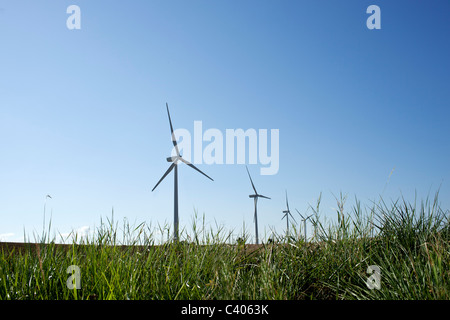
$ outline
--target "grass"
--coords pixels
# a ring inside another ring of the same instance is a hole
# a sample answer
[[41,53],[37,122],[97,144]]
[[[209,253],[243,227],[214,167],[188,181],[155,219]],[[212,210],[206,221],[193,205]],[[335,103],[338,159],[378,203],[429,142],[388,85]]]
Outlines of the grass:
[[[273,236],[271,242],[258,247],[245,245],[245,236],[231,245],[231,234],[221,230],[214,232],[194,222],[190,235],[184,234],[185,241],[156,244],[156,238],[150,228],[143,223],[135,227],[125,222],[120,230],[117,223],[109,220],[98,228],[95,235],[81,239],[73,235],[72,243],[65,246],[57,245],[43,233],[41,240],[21,250],[3,247],[0,252],[0,299],[26,300],[33,299],[159,299],[291,299],[450,299],[450,231],[447,211],[442,210],[438,204],[438,196],[419,205],[407,203],[403,198],[387,205],[383,200],[369,208],[362,209],[358,200],[349,212],[345,211],[345,196],[337,200],[337,220],[330,222],[322,221],[319,210],[320,197],[312,221],[315,236],[308,244],[295,228],[288,242],[285,236]],[[71,264],[80,267],[81,289],[68,289],[66,283],[70,275],[66,271]],[[369,289],[366,283],[370,275],[366,271],[371,264],[380,267],[380,289]],[[165,226],[160,234],[171,231]],[[118,240],[118,231],[122,231],[122,240]]]

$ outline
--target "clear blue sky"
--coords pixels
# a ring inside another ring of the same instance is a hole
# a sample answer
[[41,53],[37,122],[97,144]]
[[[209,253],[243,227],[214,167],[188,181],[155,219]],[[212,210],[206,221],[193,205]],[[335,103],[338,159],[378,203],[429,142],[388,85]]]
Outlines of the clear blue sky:
[[[348,194],[348,209],[356,197],[368,205],[382,194],[387,201],[403,196],[412,200],[416,190],[420,200],[440,189],[441,204],[447,210],[450,206],[450,126],[450,34],[448,1],[387,1],[383,0],[309,1],[193,1],[22,1],[0,1],[0,238],[9,241],[22,241],[24,230],[29,236],[42,230],[44,201],[47,194],[47,219],[52,210],[52,233],[57,234],[88,226],[91,230],[114,211],[116,219],[156,224],[173,223],[173,178],[172,173],[154,192],[150,192],[167,168],[171,145],[165,102],[169,103],[174,127],[193,130],[194,120],[202,120],[204,129],[280,129],[280,165],[277,175],[259,176],[260,165],[249,165],[257,190],[273,199],[259,201],[259,221],[260,237],[271,228],[284,233],[285,222],[280,220],[285,207],[284,192],[288,190],[291,207],[303,212],[323,193],[322,216],[335,219],[335,195]],[[217,224],[240,231],[244,221],[249,234],[253,235],[253,201],[247,197],[252,191],[244,165],[203,165],[197,166],[213,178],[213,183],[185,165],[179,167],[180,224],[189,228],[195,208],[212,228]],[[81,8],[81,30],[68,30],[66,8],[74,3]],[[366,8],[373,3],[381,8],[381,30],[368,30]]]

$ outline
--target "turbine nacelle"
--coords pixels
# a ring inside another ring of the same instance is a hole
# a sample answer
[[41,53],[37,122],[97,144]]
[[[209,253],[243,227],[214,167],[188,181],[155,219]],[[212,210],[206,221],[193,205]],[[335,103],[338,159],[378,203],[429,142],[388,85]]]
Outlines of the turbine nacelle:
[[168,157],[166,158],[167,162],[172,162],[176,163],[179,159],[180,161],[181,156],[171,156],[173,157]]

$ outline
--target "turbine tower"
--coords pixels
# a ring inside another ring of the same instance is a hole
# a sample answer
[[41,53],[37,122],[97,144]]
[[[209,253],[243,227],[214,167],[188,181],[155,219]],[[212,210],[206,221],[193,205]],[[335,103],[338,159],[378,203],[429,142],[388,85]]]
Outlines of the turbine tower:
[[302,220],[304,223],[305,240],[305,244],[307,240],[306,220],[307,221],[310,217],[314,214],[312,214],[305,218],[304,217],[297,209],[295,209],[302,218]]
[[156,188],[167,175],[174,169],[174,240],[178,242],[178,229],[179,225],[178,206],[178,166],[179,160],[202,174],[211,180],[214,181],[213,179],[204,173],[187,160],[183,159],[179,152],[176,139],[174,133],[170,115],[168,105],[166,102],[166,107],[169,121],[172,139],[172,142],[176,151],[176,156],[167,157],[166,160],[172,163],[168,169],[152,190],[152,193]]
[[295,220],[291,213],[290,212],[288,201],[287,190],[286,191],[286,202],[287,210],[281,211],[284,213],[284,217],[283,215],[282,219],[286,218],[287,225],[286,234],[286,238],[289,239],[289,215],[295,222]]
[[254,208],[255,206],[254,214],[255,230],[256,240],[256,244],[259,244],[258,232],[257,213],[257,202],[259,197],[267,199],[269,199],[271,198],[258,194],[254,185],[248,169],[246,165],[247,172],[251,182],[255,194],[251,195],[249,195],[250,198],[254,198]]

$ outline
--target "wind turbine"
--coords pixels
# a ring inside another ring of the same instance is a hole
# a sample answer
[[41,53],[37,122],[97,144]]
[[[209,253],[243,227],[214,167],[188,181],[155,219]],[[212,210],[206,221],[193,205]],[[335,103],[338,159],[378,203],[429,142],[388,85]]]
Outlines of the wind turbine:
[[288,240],[289,238],[289,215],[295,222],[295,220],[291,213],[290,212],[288,201],[287,192],[286,190],[286,202],[287,210],[285,210],[283,211],[284,215],[282,218],[282,219],[286,218],[287,224],[287,229],[286,234]]
[[305,238],[305,244],[307,240],[307,236],[306,221],[314,214],[312,214],[305,218],[303,217],[305,216],[301,215],[301,214],[296,208],[296,210],[301,217],[302,217],[302,221],[304,222],[304,226]]
[[254,185],[248,169],[246,165],[247,172],[251,182],[255,194],[251,195],[249,195],[250,198],[254,198],[254,205],[255,209],[254,214],[255,230],[256,240],[256,244],[259,244],[258,232],[257,213],[257,202],[259,197],[267,199],[269,199],[271,198],[258,194]]
[[175,148],[176,152],[176,156],[167,157],[166,160],[172,163],[168,169],[152,190],[152,193],[156,188],[167,175],[174,169],[174,230],[174,240],[178,242],[178,228],[179,224],[178,211],[178,162],[180,161],[191,167],[205,176],[211,180],[215,181],[188,161],[182,158],[179,151],[174,133],[170,115],[168,105],[166,102],[166,107],[169,121],[172,139],[172,142]]

